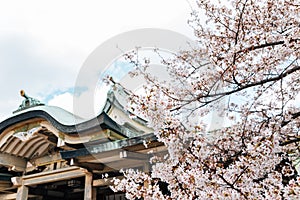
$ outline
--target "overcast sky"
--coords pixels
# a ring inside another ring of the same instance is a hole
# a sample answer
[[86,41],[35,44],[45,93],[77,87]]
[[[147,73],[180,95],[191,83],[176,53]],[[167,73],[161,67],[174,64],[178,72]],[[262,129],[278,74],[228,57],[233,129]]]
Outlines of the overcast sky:
[[191,36],[192,32],[187,23],[190,13],[190,7],[187,0],[112,0],[91,1],[57,0],[46,1],[36,0],[18,1],[12,0],[8,1],[0,0],[0,90],[0,121],[10,116],[12,111],[16,110],[23,99],[19,95],[19,90],[24,89],[28,95],[35,97],[50,105],[56,105],[72,111],[72,98],[75,81],[81,66],[90,53],[103,42],[112,37],[123,32],[141,28],[165,28]]

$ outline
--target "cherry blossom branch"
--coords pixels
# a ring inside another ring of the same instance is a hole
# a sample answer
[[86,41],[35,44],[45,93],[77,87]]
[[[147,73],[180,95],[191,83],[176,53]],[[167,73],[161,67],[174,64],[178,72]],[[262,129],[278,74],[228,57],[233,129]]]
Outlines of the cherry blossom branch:
[[[284,44],[286,42],[282,41],[275,41],[277,42],[265,43],[260,45],[247,47],[244,49],[240,50],[235,53],[239,54],[237,53],[243,53],[253,51],[259,49],[263,49],[263,48],[275,46]],[[300,41],[300,39],[292,39],[288,42],[292,43],[290,42],[296,42]]]
[[[209,95],[205,95],[205,96],[202,95],[198,96],[196,100],[203,98],[221,96],[225,96],[241,91],[246,89],[252,87],[265,84],[266,83],[270,82],[274,82],[280,80],[285,77],[299,70],[300,70],[300,66],[295,66],[295,67],[275,77],[271,78],[264,79],[260,81],[248,84],[240,87],[234,90],[229,91],[225,92],[217,93]],[[296,59],[289,65],[291,66],[296,60]]]
[[246,198],[244,199],[248,199],[249,198],[245,195],[247,194],[245,194],[239,189],[234,186],[234,184],[232,184],[225,179],[222,175],[218,174],[218,178],[219,176],[228,186],[234,190],[235,190],[241,194]]

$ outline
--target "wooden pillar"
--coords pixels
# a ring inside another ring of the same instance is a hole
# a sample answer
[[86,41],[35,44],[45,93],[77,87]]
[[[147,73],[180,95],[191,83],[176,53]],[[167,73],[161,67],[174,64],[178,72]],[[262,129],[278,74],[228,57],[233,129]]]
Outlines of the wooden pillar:
[[92,173],[87,173],[85,176],[85,189],[84,196],[84,200],[93,200],[92,197],[93,192],[92,189]]
[[[145,162],[143,167],[144,173],[145,173],[149,174],[150,172],[150,166],[149,162]],[[149,182],[147,181],[144,182],[144,187],[149,188]]]
[[17,193],[16,200],[27,200],[28,198],[28,187],[23,185],[22,185],[18,187]]
[[143,168],[143,169],[145,173],[149,173],[151,169],[150,163],[149,162],[145,162]]
[[92,200],[96,200],[97,198],[97,189],[98,188],[94,187],[92,189]]

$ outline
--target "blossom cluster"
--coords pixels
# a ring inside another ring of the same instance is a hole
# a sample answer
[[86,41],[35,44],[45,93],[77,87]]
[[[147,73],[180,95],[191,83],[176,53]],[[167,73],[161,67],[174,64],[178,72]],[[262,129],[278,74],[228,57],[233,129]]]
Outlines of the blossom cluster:
[[[189,23],[193,27],[199,43],[199,49],[180,52],[173,58],[162,60],[171,78],[170,82],[160,81],[146,70],[150,60],[145,63],[136,61],[134,53],[128,53],[126,58],[137,66],[132,75],[142,75],[147,83],[144,87],[144,94],[131,94],[129,109],[147,119],[159,141],[163,142],[169,153],[159,159],[152,159],[152,169],[150,173],[133,170],[124,170],[125,179],[120,180],[116,179],[114,189],[118,191],[124,191],[129,199],[141,198],[146,199],[300,199],[300,179],[295,165],[300,155],[299,149],[300,135],[300,111],[298,102],[300,87],[300,2],[296,0],[263,0],[258,2],[253,0],[232,0],[220,1],[198,0]],[[205,117],[215,109],[225,122],[223,127],[209,130]],[[206,17],[201,17],[204,12]]]

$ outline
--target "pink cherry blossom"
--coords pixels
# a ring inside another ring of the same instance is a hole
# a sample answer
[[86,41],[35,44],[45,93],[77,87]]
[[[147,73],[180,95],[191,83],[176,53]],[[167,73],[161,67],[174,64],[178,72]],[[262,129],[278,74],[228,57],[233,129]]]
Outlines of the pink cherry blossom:
[[[147,119],[159,141],[164,142],[169,154],[163,156],[157,155],[151,160],[152,166],[150,173],[128,169],[124,171],[124,179],[120,180],[115,179],[113,189],[126,192],[126,197],[130,199],[142,198],[149,199],[300,199],[300,179],[295,168],[299,156],[300,128],[300,105],[297,99],[300,89],[300,68],[299,64],[300,48],[300,0],[226,0],[222,1],[198,0],[189,23],[194,30],[199,45],[198,49],[178,53],[175,58],[163,59],[162,63],[166,66],[169,74],[173,81],[167,82],[160,81],[146,70],[148,62],[138,62],[134,51],[127,54],[126,58],[137,67],[131,72],[132,76],[143,75],[147,83],[144,87],[145,93],[139,95],[131,93],[129,109]],[[203,117],[215,108],[230,126],[207,131],[207,124]],[[222,99],[227,104],[222,107],[219,103]],[[198,124],[193,123],[196,116]],[[206,18],[201,17],[204,13]]]

